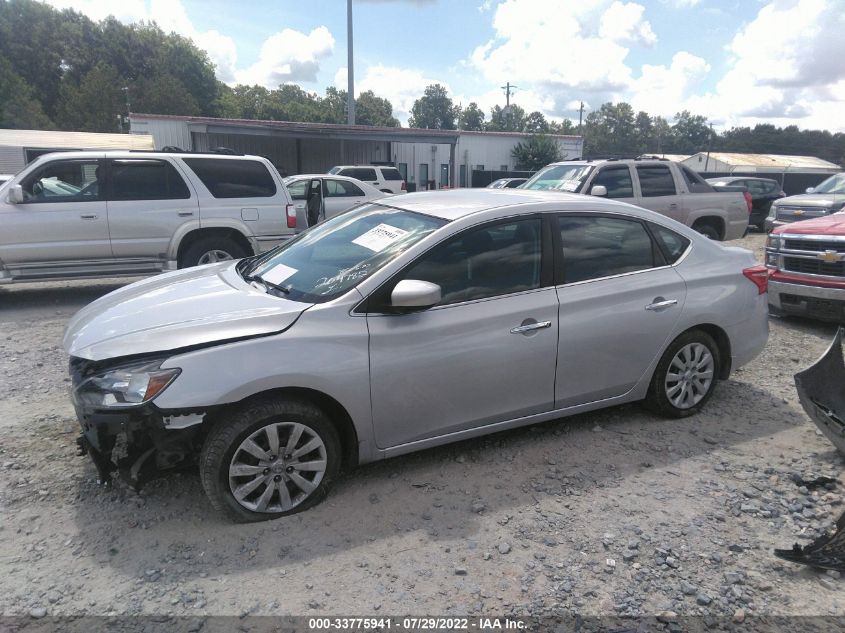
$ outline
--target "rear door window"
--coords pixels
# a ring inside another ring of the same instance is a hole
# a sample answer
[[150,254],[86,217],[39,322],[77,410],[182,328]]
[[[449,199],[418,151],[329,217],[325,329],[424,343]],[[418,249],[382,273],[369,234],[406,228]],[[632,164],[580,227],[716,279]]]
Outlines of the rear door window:
[[640,183],[641,193],[642,197],[652,197],[676,195],[677,192],[674,180],[669,167],[664,165],[638,165],[636,168]]
[[712,186],[699,175],[684,165],[680,165],[680,170],[688,189],[692,193],[704,193],[713,191]]
[[375,170],[371,168],[350,168],[343,171],[341,175],[348,176],[363,181],[373,181],[377,180],[377,176]]
[[561,215],[558,220],[561,239],[563,268],[562,275],[563,283],[572,283],[649,269],[663,262],[644,225],[636,220],[602,216]]
[[219,159],[214,158],[183,158],[184,162],[199,178],[215,198],[247,198],[270,197],[276,195],[276,185],[269,171],[262,162],[251,160]]
[[381,169],[384,180],[395,181],[401,181],[403,178],[398,169],[394,168],[383,168]]
[[188,187],[173,165],[167,161],[144,159],[117,159],[111,161],[111,200],[149,200],[182,199],[190,198],[190,193]]
[[358,197],[366,195],[358,186],[351,182],[333,179],[325,179],[326,191],[326,197]]

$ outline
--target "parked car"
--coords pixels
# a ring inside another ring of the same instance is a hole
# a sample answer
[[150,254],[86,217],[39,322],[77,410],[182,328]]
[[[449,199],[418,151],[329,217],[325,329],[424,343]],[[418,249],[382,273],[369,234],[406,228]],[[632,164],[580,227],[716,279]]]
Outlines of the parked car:
[[828,216],[776,226],[768,236],[766,248],[766,263],[770,270],[769,310],[776,316],[795,315],[845,324],[845,213],[840,212]]
[[498,189],[509,188],[514,188],[518,187],[524,183],[529,179],[526,178],[502,178],[494,181],[488,184],[486,188]]
[[263,253],[296,234],[296,213],[290,196],[268,160],[253,156],[157,152],[54,152],[40,157],[0,189],[0,283],[148,274]]
[[265,255],[170,273],[128,285],[88,305],[69,322],[63,342],[70,359],[74,403],[83,431],[79,445],[91,454],[104,480],[116,467],[138,479],[186,463],[197,463],[210,504],[239,521],[261,520],[303,510],[318,503],[341,468],[510,428],[643,399],[655,410],[670,417],[685,417],[703,408],[718,381],[756,356],[767,342],[766,270],[748,250],[724,247],[661,215],[619,202],[527,190],[460,190],[409,194],[366,204],[330,219]]
[[772,203],[776,200],[787,197],[778,181],[772,179],[753,177],[719,177],[706,179],[717,191],[727,187],[743,187],[750,193],[752,201],[752,207],[749,218],[749,225],[755,227],[761,231],[765,231],[765,221],[769,213]]
[[343,176],[328,176],[324,174],[288,176],[284,181],[297,212],[297,227],[305,228],[332,217],[358,204],[382,198],[389,195],[357,179]]
[[815,187],[808,188],[805,194],[800,194],[779,199],[771,205],[770,212],[765,222],[766,231],[770,231],[776,227],[795,222],[824,216],[839,212],[845,208],[845,172],[831,176]]
[[407,188],[406,183],[398,169],[394,167],[375,165],[366,165],[362,166],[336,166],[331,168],[327,174],[346,176],[362,181],[386,193],[400,194],[405,192]]
[[5,183],[13,178],[15,176],[12,174],[0,174],[0,186],[1,186]]
[[751,205],[751,197],[738,190],[734,192],[718,192],[696,173],[684,165],[672,161],[657,159],[628,159],[622,160],[568,161],[550,164],[529,179],[521,188],[537,190],[555,190],[587,194],[626,202],[646,208],[676,220],[714,240],[728,240],[740,238],[746,233]]

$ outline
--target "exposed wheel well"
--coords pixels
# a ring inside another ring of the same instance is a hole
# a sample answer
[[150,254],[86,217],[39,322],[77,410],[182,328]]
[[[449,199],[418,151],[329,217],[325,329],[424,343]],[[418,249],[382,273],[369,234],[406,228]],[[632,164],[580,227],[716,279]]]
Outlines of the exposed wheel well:
[[177,262],[181,264],[185,253],[188,248],[199,239],[210,237],[218,237],[232,240],[244,249],[248,256],[254,254],[252,246],[247,238],[237,230],[223,227],[216,228],[196,229],[186,234],[182,239],[179,245],[177,255]]
[[239,402],[226,406],[214,417],[220,417],[228,409],[242,406],[252,400],[260,398],[293,398],[307,401],[318,407],[324,412],[334,425],[340,438],[342,453],[342,465],[349,467],[357,465],[358,461],[358,437],[350,415],[340,403],[330,396],[319,391],[311,389],[290,387],[275,389],[255,394]]
[[720,367],[719,378],[725,380],[729,378],[731,369],[731,349],[730,340],[726,332],[718,326],[713,324],[699,324],[685,331],[681,334],[695,330],[700,330],[708,334],[717,343],[720,359]]
[[709,226],[714,228],[718,233],[720,241],[724,240],[725,234],[725,224],[723,219],[717,216],[707,216],[696,219],[691,228],[695,229],[700,226]]

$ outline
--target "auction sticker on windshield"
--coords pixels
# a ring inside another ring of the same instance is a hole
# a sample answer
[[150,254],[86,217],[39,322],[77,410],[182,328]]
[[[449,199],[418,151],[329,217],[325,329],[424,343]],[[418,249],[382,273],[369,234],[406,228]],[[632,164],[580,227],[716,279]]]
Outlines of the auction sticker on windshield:
[[298,272],[298,270],[283,264],[279,264],[267,272],[262,275],[262,278],[268,282],[274,284],[279,284]]
[[409,232],[386,224],[381,223],[352,241],[352,243],[366,248],[375,252],[380,252],[397,240],[404,236]]

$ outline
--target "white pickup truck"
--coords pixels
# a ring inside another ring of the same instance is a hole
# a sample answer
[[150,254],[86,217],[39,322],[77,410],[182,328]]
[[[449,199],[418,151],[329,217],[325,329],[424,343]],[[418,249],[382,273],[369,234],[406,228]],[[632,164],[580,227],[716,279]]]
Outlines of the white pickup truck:
[[672,218],[715,240],[730,240],[742,237],[747,232],[752,196],[741,188],[716,190],[688,167],[665,159],[605,159],[556,162],[546,166],[519,188],[574,192],[615,199],[648,209]]

